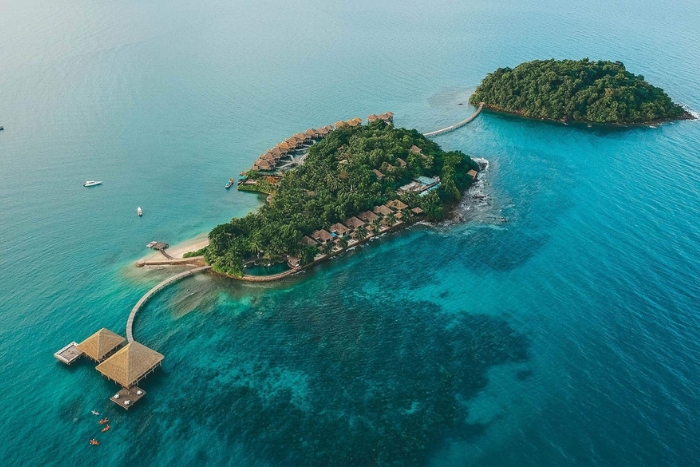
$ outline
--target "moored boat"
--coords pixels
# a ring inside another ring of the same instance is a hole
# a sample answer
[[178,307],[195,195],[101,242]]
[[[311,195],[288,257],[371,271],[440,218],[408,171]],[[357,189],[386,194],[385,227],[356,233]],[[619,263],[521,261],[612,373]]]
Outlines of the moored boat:
[[232,178],[230,178],[228,182],[225,186],[226,189],[229,189],[233,184],[234,183]]
[[83,186],[85,187],[89,187],[96,186],[102,184],[102,181],[98,181],[88,180],[90,181],[86,181]]
[[140,208],[142,207],[138,207],[137,209],[137,213],[139,217],[141,217],[143,213],[142,209]]

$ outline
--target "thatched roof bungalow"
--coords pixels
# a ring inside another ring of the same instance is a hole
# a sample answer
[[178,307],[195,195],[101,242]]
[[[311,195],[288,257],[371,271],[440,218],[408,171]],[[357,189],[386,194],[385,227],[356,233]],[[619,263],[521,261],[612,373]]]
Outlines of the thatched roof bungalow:
[[389,215],[393,212],[390,208],[385,205],[378,205],[380,206],[376,206],[373,208],[373,212],[378,215],[385,216]]
[[165,356],[137,342],[131,342],[95,368],[105,376],[126,388],[132,387],[135,385],[148,374],[160,365]]
[[379,180],[383,179],[384,178],[384,174],[378,170],[377,169],[373,169],[374,174],[376,175]]
[[342,121],[339,121],[335,123],[335,128],[338,129],[344,126],[346,126],[346,122]]
[[318,244],[317,242],[308,236],[304,236],[303,238],[302,236],[301,242],[303,245],[310,246],[317,246]]
[[411,209],[412,212],[417,215],[421,215],[425,212],[419,207],[414,207],[416,208]]
[[283,142],[278,144],[277,147],[278,148],[284,153],[286,154],[290,150],[294,148],[294,146],[290,146],[286,141]]
[[329,242],[334,237],[327,231],[322,229],[314,232],[311,234],[311,238],[312,238],[318,242],[323,244]]
[[356,127],[362,124],[362,120],[358,117],[352,119],[347,121],[348,126],[352,127]]
[[397,156],[397,161],[401,167],[406,167],[407,164],[406,161],[401,158],[398,158]]
[[370,211],[365,211],[360,213],[356,216],[366,223],[371,223],[375,220],[379,218],[374,212]]
[[348,219],[344,223],[349,229],[354,230],[366,224],[361,220],[356,217],[352,217]]
[[340,223],[336,223],[336,224],[331,225],[330,230],[331,233],[335,233],[336,235],[340,237],[348,235],[350,233],[350,229],[349,229],[344,225]]
[[100,362],[118,349],[125,340],[123,337],[105,328],[102,328],[79,344],[77,346],[79,350],[93,360]]
[[473,180],[476,179],[478,172],[473,169],[470,169],[467,173]]
[[305,140],[309,141],[315,138],[316,138],[316,134],[317,134],[315,129],[308,129],[305,133],[304,131]]
[[378,118],[379,117],[375,114],[372,114],[367,117],[367,122],[370,123],[371,123],[377,120]]
[[415,145],[412,145],[410,149],[411,152],[415,154],[422,155],[422,149]]

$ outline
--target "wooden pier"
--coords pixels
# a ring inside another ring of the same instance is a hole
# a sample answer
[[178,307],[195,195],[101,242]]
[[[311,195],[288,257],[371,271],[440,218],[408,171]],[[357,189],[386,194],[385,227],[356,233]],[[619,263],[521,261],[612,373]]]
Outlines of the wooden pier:
[[125,410],[129,410],[133,405],[146,395],[145,391],[137,387],[133,387],[129,389],[123,388],[110,398],[110,400],[119,406],[125,409]]
[[476,112],[466,119],[448,127],[433,131],[432,132],[424,133],[424,136],[429,137],[437,136],[453,131],[466,125],[476,119],[483,109],[485,104],[484,102],[481,102]]
[[130,343],[134,341],[132,332],[133,324],[136,314],[151,297],[168,286],[180,280],[195,274],[201,272],[211,269],[211,266],[203,266],[186,271],[166,279],[148,291],[137,303],[132,309],[127,321],[126,330],[127,341]]
[[70,365],[80,358],[84,353],[78,348],[78,344],[76,342],[72,342],[62,348],[58,351],[54,353],[55,358],[64,363]]

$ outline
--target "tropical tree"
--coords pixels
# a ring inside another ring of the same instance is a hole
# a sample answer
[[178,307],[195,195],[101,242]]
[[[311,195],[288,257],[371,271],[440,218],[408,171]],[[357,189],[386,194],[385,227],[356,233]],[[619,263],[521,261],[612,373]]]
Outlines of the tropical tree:
[[392,225],[396,224],[397,220],[394,212],[391,212],[391,213],[387,215],[386,219],[389,226],[394,226]]
[[374,220],[373,220],[371,225],[371,229],[374,235],[376,235],[380,232],[381,228],[381,220],[382,219],[378,218]]
[[366,239],[368,234],[367,229],[363,224],[362,226],[358,227],[356,231],[356,236],[358,241],[362,241]]
[[348,239],[346,236],[342,236],[338,241],[339,246],[343,249],[347,248],[349,241],[348,243]]
[[321,252],[322,251],[324,255],[328,255],[332,252],[333,248],[333,243],[331,242],[327,242],[329,243],[325,243],[321,248]]

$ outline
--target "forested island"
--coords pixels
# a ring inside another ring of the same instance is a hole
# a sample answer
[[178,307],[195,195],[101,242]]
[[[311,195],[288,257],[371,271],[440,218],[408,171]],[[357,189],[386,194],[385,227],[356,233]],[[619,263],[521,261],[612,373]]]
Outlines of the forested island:
[[[265,205],[255,212],[216,227],[209,234],[209,246],[202,253],[214,271],[236,277],[243,277],[246,267],[263,258],[267,263],[288,262],[293,267],[298,268],[336,253],[381,233],[422,219],[437,221],[446,217],[450,204],[460,199],[463,192],[476,177],[480,167],[473,159],[458,151],[446,152],[415,130],[396,128],[380,119],[364,125],[338,127],[310,146],[303,164],[282,174],[275,183]],[[250,180],[261,180],[269,174],[251,169],[245,176]]]
[[628,72],[622,62],[592,61],[586,58],[582,60],[540,60],[523,63],[513,68],[500,68],[493,73],[488,74],[470,98],[470,102],[475,105],[484,102],[487,109],[518,114],[525,117],[552,120],[615,124],[636,124],[694,118],[679,105],[674,103],[663,90],[648,83],[643,76]]

